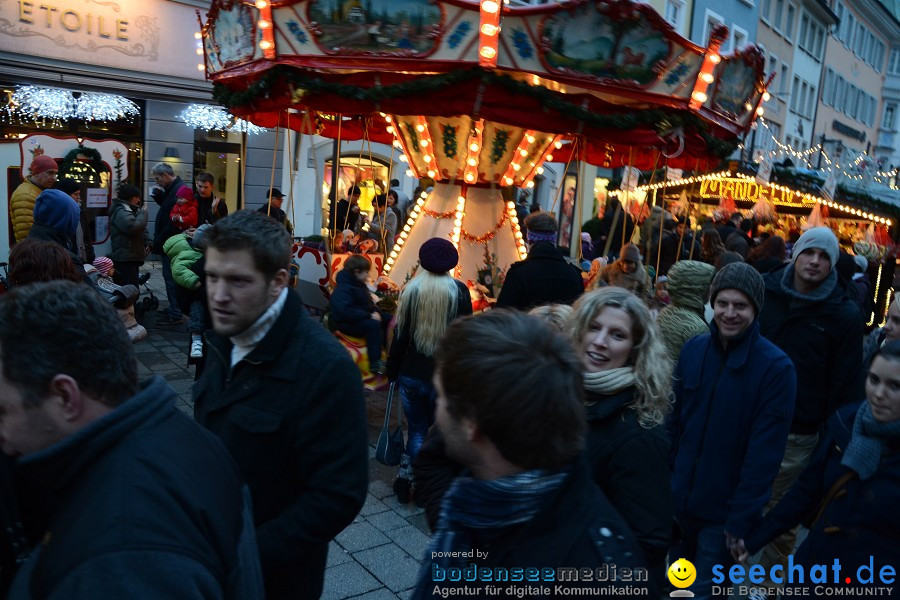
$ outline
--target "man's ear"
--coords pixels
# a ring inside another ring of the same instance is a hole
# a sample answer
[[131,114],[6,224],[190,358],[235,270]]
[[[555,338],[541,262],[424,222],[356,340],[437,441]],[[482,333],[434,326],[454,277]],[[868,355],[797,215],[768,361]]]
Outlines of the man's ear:
[[483,439],[483,436],[478,427],[476,422],[472,419],[463,417],[461,421],[463,431],[466,437],[466,440],[471,443],[479,441]]
[[84,396],[77,381],[69,375],[61,374],[57,374],[51,381],[48,387],[48,393],[52,398],[47,400],[53,403],[62,418],[67,422],[73,422],[78,420],[82,415],[84,411]]
[[279,295],[283,289],[287,287],[290,277],[289,272],[285,269],[279,269],[272,279],[273,286],[272,291],[275,296]]

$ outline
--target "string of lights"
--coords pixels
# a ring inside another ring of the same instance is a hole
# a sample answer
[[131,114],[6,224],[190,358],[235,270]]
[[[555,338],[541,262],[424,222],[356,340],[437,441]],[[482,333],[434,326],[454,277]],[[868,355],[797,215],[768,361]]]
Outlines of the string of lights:
[[140,114],[140,109],[134,102],[118,95],[90,92],[77,93],[70,90],[29,85],[16,87],[2,113],[6,121],[43,121],[48,120],[57,125],[70,119],[80,119],[87,122],[98,121],[116,121],[124,119],[130,122]]
[[242,119],[236,118],[226,111],[224,107],[202,104],[191,104],[180,113],[179,117],[188,126],[195,129],[228,131],[238,133],[257,134],[266,130]]

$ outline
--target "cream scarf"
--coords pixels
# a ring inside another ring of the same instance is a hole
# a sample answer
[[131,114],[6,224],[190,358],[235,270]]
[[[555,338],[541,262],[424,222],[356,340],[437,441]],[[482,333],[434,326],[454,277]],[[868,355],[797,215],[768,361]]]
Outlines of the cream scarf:
[[586,391],[604,395],[609,395],[614,394],[627,388],[634,385],[635,381],[635,377],[633,367],[627,366],[619,368],[589,373],[584,373],[584,387]]
[[233,344],[231,355],[231,367],[233,367],[248,354],[262,341],[282,312],[288,295],[288,289],[284,288],[274,303],[246,330],[230,338]]

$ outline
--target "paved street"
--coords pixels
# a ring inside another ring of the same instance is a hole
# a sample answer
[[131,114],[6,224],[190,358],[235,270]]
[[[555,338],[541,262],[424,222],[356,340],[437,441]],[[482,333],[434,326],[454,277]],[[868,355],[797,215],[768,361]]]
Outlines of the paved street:
[[[369,494],[361,513],[349,527],[342,532],[330,546],[323,599],[328,600],[349,599],[381,600],[409,597],[429,540],[424,511],[413,505],[400,505],[390,489],[396,469],[383,466],[374,459],[374,448],[384,416],[385,393],[366,392],[366,401],[369,429]],[[179,395],[178,407],[192,416],[191,389],[195,367],[188,365],[189,339],[186,323],[179,327],[157,327],[155,311],[151,311],[140,320],[150,333],[146,340],[135,345],[140,376],[159,375],[166,379]],[[165,305],[165,295],[159,262],[148,262],[143,269],[153,272],[149,284],[161,303]]]

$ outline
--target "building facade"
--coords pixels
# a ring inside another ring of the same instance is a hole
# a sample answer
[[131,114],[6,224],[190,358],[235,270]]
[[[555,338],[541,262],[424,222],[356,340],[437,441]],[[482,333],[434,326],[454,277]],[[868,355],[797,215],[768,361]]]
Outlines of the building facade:
[[[877,150],[885,165],[884,170],[892,170],[900,165],[900,138],[897,134],[898,128],[898,110],[900,110],[900,38],[895,36],[891,38],[882,94],[883,104],[879,122]],[[894,0],[885,0],[882,4],[891,14],[895,22],[900,20],[900,4]]]
[[756,41],[759,12],[758,0],[694,0],[690,13],[689,39],[702,46],[707,46],[710,30],[719,25],[726,25],[729,29],[729,36],[721,48],[722,53],[728,53],[740,49],[747,44]]

